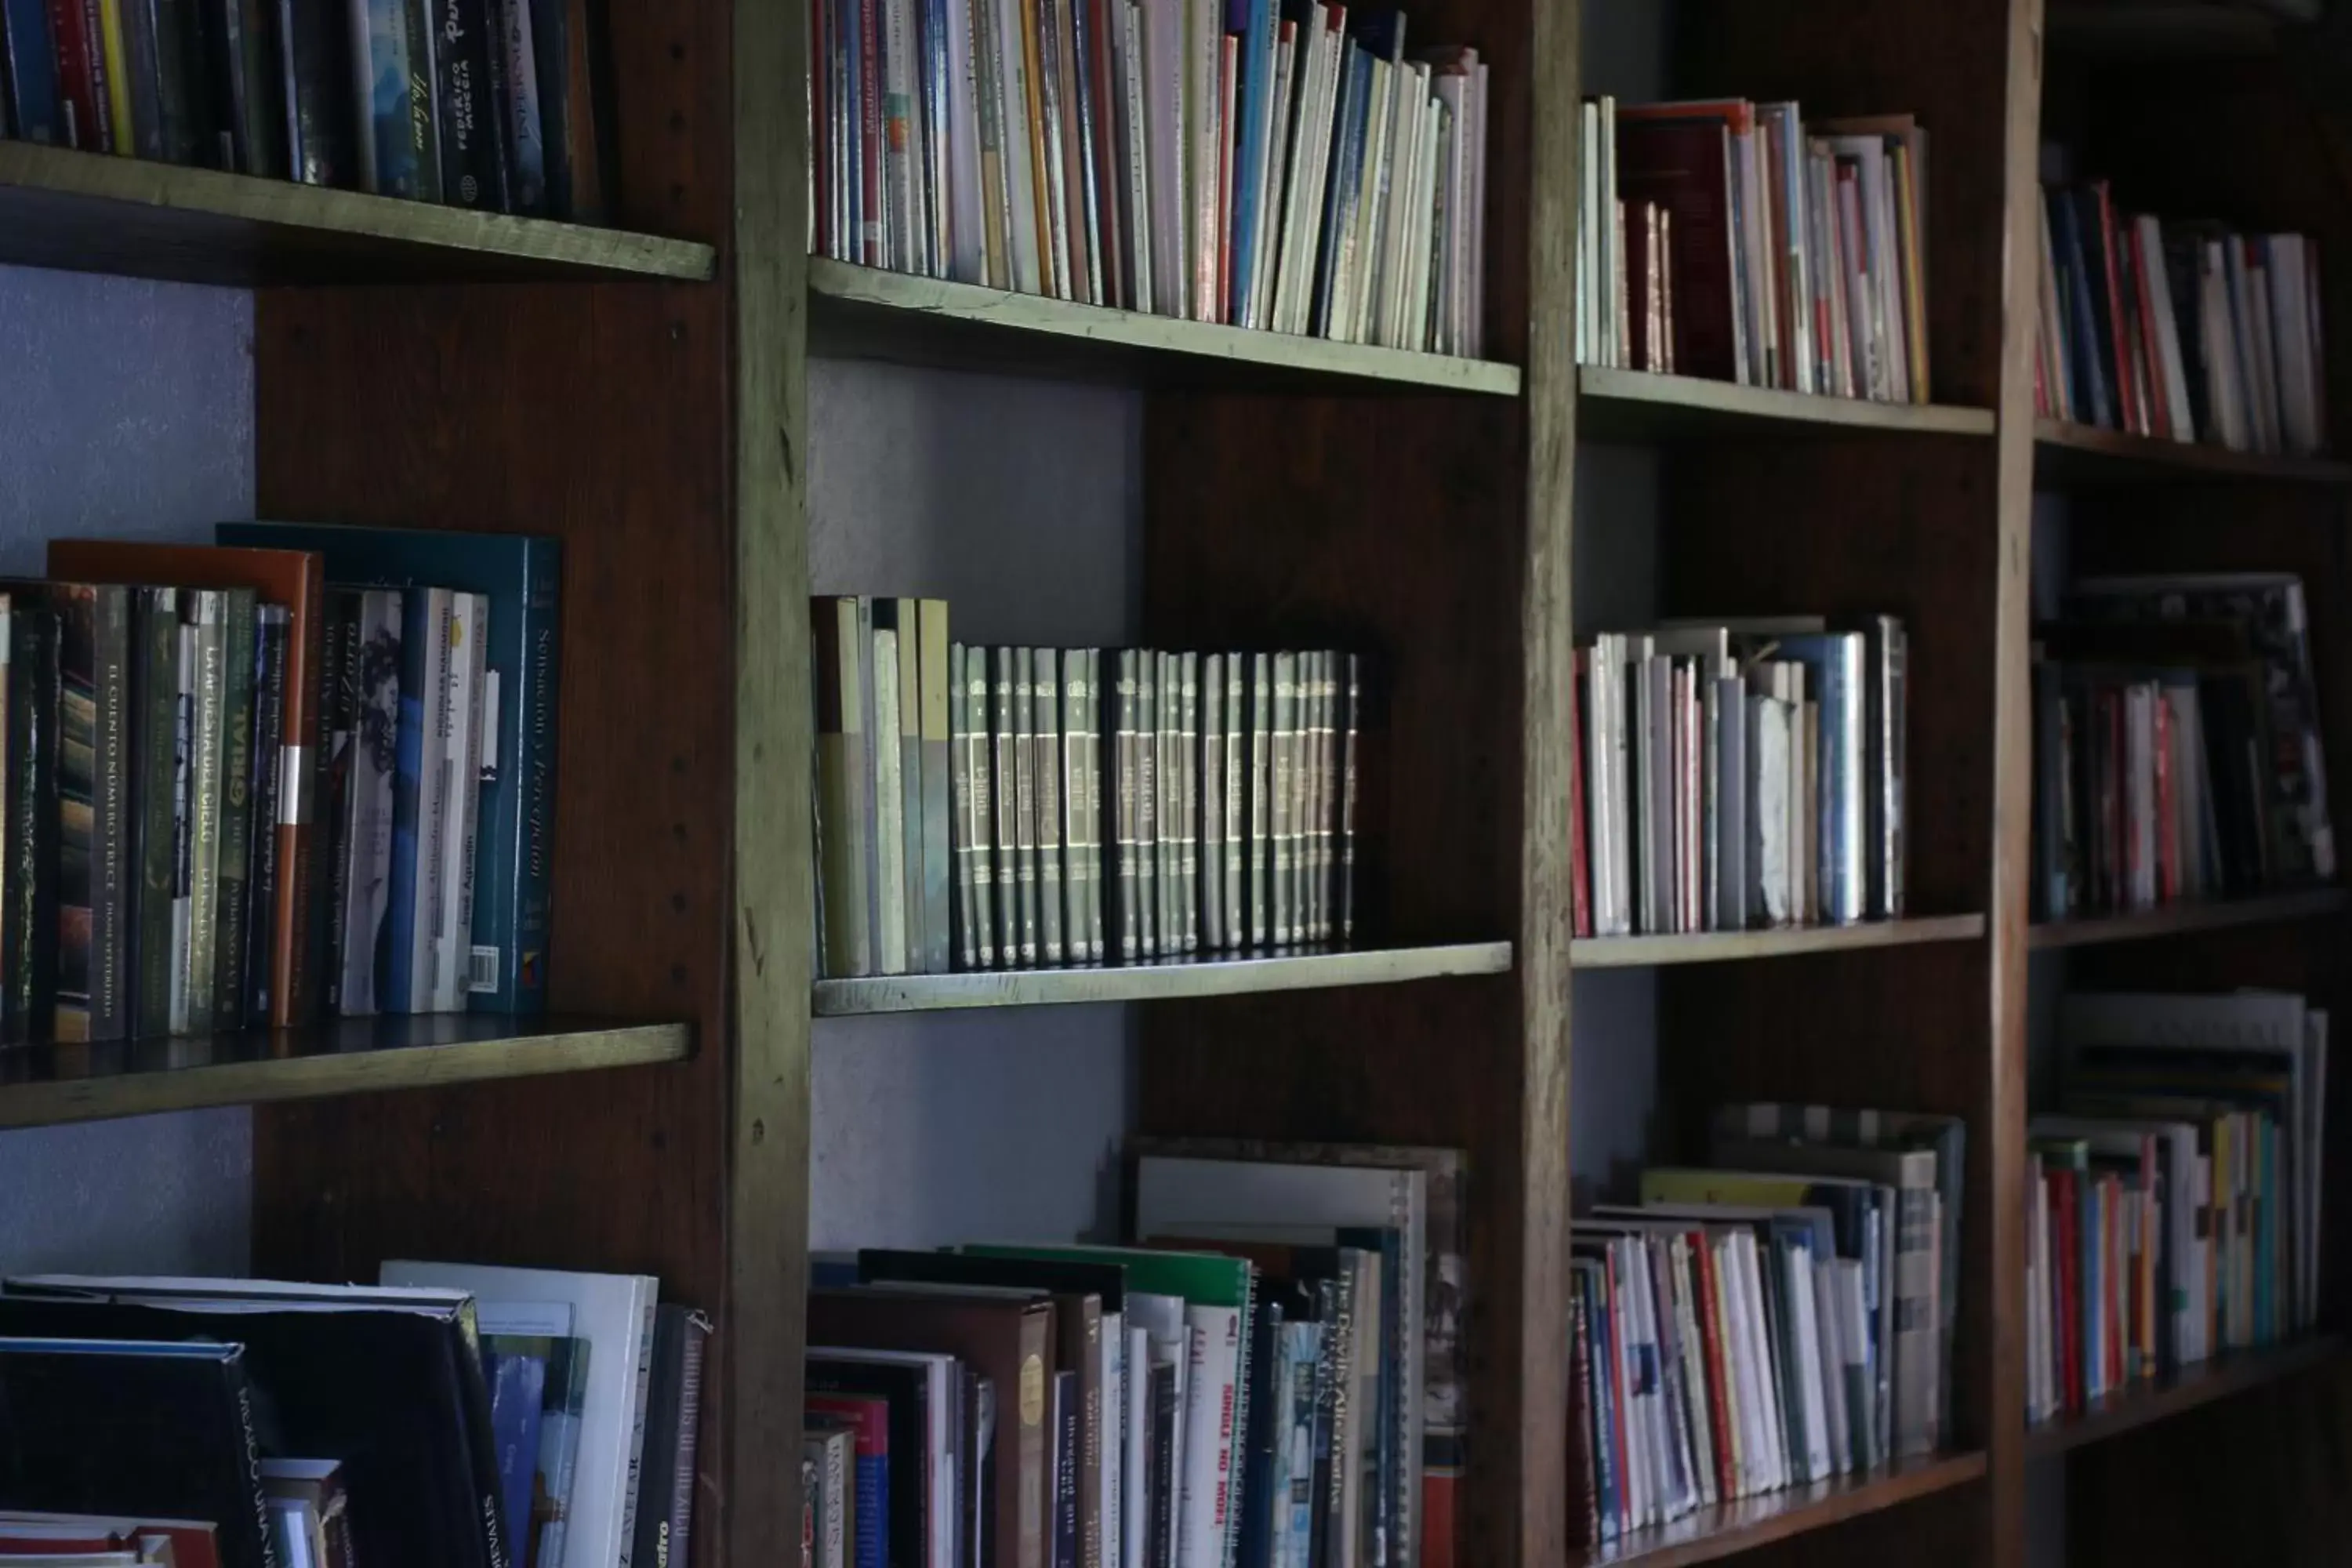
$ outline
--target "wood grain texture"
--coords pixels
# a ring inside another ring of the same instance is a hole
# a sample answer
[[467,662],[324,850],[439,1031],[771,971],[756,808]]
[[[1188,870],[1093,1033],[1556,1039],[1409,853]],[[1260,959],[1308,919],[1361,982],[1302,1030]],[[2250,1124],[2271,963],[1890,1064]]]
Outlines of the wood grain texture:
[[818,980],[814,986],[814,1010],[816,1016],[840,1016],[876,1013],[1163,1000],[1350,986],[1385,986],[1458,975],[1506,973],[1512,967],[1512,943],[1497,942],[1360,951],[1197,957],[1074,968]]
[[1982,915],[1950,915],[1848,925],[1666,935],[1580,939],[1571,945],[1572,963],[1579,970],[1738,962],[1819,952],[1849,952],[1933,942],[1972,941],[1984,937],[1988,924]]
[[1780,438],[1790,435],[1792,426],[1849,431],[1991,436],[1996,422],[1990,409],[1933,405],[1919,405],[1824,396],[1688,377],[1586,365],[1580,367],[1579,432],[1584,438],[1616,441],[1668,439],[1701,436]]
[[1213,385],[1328,389],[1357,384],[1374,391],[1381,384],[1510,397],[1521,392],[1521,371],[1517,364],[1328,341],[1319,338],[1181,320],[873,268],[825,258],[810,258],[811,338],[818,353],[836,357],[1147,386]]
[[1905,1463],[1887,1470],[1791,1488],[1703,1510],[1672,1524],[1644,1530],[1601,1546],[1570,1550],[1569,1568],[1688,1568],[1831,1528],[1855,1519],[1970,1484],[1985,1475],[1988,1461],[1981,1451]]
[[2032,927],[2030,946],[2036,950],[2143,941],[2192,932],[2216,931],[2237,926],[2283,924],[2340,912],[2352,906],[2352,894],[2338,887],[2296,892],[2177,904],[2141,912],[2037,922]]
[[332,1020],[312,1028],[26,1047],[0,1054],[0,1127],[33,1126],[238,1104],[269,1102],[604,1069],[683,1060],[691,1049],[691,1031],[684,1025],[632,1025],[590,1019],[516,1019],[489,1015],[459,1014]]
[[711,276],[714,252],[708,245],[626,231],[511,216],[0,139],[0,262],[238,287],[466,279],[532,280],[635,275],[698,281]]
[[2027,1447],[2035,1458],[2101,1442],[2260,1386],[2294,1377],[2343,1357],[2346,1346],[2339,1336],[2322,1335],[2289,1344],[2229,1354],[2187,1367],[2171,1375],[2125,1389],[2094,1402],[2080,1415],[2060,1417],[2032,1429]]
[[2076,487],[2104,484],[2138,484],[2203,479],[2254,480],[2328,485],[2352,484],[2352,465],[2327,459],[2233,451],[2221,447],[2144,437],[2049,419],[2036,421],[2036,480],[2045,486]]

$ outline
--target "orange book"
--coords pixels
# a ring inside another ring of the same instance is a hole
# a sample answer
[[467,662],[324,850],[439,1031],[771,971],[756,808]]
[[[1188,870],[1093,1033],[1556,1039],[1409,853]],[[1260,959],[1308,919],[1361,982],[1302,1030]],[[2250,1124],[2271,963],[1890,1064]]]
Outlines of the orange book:
[[314,1022],[318,1013],[323,956],[325,868],[320,863],[311,816],[320,795],[324,762],[319,678],[323,661],[324,571],[322,556],[308,552],[54,540],[48,549],[47,570],[55,576],[85,582],[253,589],[262,603],[285,606],[291,619],[285,684],[284,790],[277,826],[278,862],[269,1023],[278,1028]]

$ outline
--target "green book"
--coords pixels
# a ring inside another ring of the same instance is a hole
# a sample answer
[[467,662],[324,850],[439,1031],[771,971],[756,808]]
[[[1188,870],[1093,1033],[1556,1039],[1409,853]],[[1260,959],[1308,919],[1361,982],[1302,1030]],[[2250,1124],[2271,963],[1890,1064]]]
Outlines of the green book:
[[169,586],[136,589],[131,679],[136,772],[132,785],[132,816],[138,879],[133,896],[132,944],[134,958],[133,1034],[157,1037],[172,1032],[172,984],[175,964],[173,921],[179,846],[181,635],[179,590]]
[[256,666],[257,600],[252,589],[223,589],[221,809],[219,815],[213,982],[214,1028],[227,1031],[243,1028],[252,840],[252,737]]

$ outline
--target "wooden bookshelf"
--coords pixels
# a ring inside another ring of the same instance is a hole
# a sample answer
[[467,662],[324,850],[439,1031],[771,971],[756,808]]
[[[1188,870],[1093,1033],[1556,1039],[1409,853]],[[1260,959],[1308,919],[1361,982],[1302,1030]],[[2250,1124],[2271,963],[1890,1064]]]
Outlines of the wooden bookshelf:
[[1987,1470],[1986,1455],[1975,1452],[1908,1462],[1887,1470],[1801,1486],[1734,1501],[1595,1546],[1569,1550],[1568,1568],[1691,1568],[1981,1480]]
[[814,986],[814,1011],[819,1016],[954,1009],[1184,999],[1354,986],[1383,986],[1457,976],[1504,974],[1511,968],[1511,943],[1499,942],[1412,948],[1182,959],[1076,968],[820,980]]
[[2036,423],[2036,480],[2067,486],[2193,479],[2258,480],[2296,484],[2337,485],[2352,483],[2352,464],[2326,459],[2233,451],[2215,445],[2179,442],[2047,419]]
[[0,1054],[0,1127],[33,1126],[221,1106],[413,1089],[683,1061],[689,1054],[693,1030],[685,1024],[631,1025],[584,1019],[520,1020],[487,1015],[462,1014],[335,1020],[309,1029],[181,1037],[94,1045],[32,1047]]
[[1817,395],[1688,377],[1586,365],[1579,367],[1579,432],[1584,438],[1606,441],[1650,441],[1706,437],[1784,438],[1807,426],[1830,435],[1866,433],[1990,437],[1995,426],[1990,408],[1890,403]]
[[1364,345],[1175,319],[878,269],[818,257],[809,258],[812,352],[835,357],[876,359],[916,365],[1160,387],[1302,389],[1354,385],[1515,397],[1521,392],[1522,374],[1516,364]]
[[2352,894],[2336,887],[2250,898],[2181,903],[2141,912],[2036,922],[2031,930],[2031,946],[2037,950],[2140,941],[2246,926],[2288,923],[2336,914],[2352,906]]
[[2294,1378],[2343,1357],[2347,1345],[2340,1335],[2321,1334],[2273,1348],[2232,1352],[2187,1368],[2173,1375],[2115,1393],[2095,1402],[2079,1415],[2061,1416],[2032,1429],[2026,1441],[2035,1458],[2068,1452],[2252,1390]]
[[630,277],[699,282],[712,276],[716,251],[706,244],[625,231],[498,215],[0,139],[0,263],[245,287],[483,280],[548,281]]
[[1972,941],[1983,938],[1988,923],[1980,913],[1867,922],[1843,926],[1797,927],[1770,930],[1578,939],[1571,946],[1571,964],[1575,969],[1629,968],[1730,962],[1828,952],[1848,952],[1925,943]]

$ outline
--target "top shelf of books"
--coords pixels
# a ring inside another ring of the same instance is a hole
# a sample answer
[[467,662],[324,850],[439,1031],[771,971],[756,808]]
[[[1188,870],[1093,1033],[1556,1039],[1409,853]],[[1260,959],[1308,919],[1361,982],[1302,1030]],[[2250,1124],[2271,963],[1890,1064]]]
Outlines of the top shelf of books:
[[626,278],[702,281],[712,276],[715,251],[708,245],[0,139],[0,263],[232,286]]

